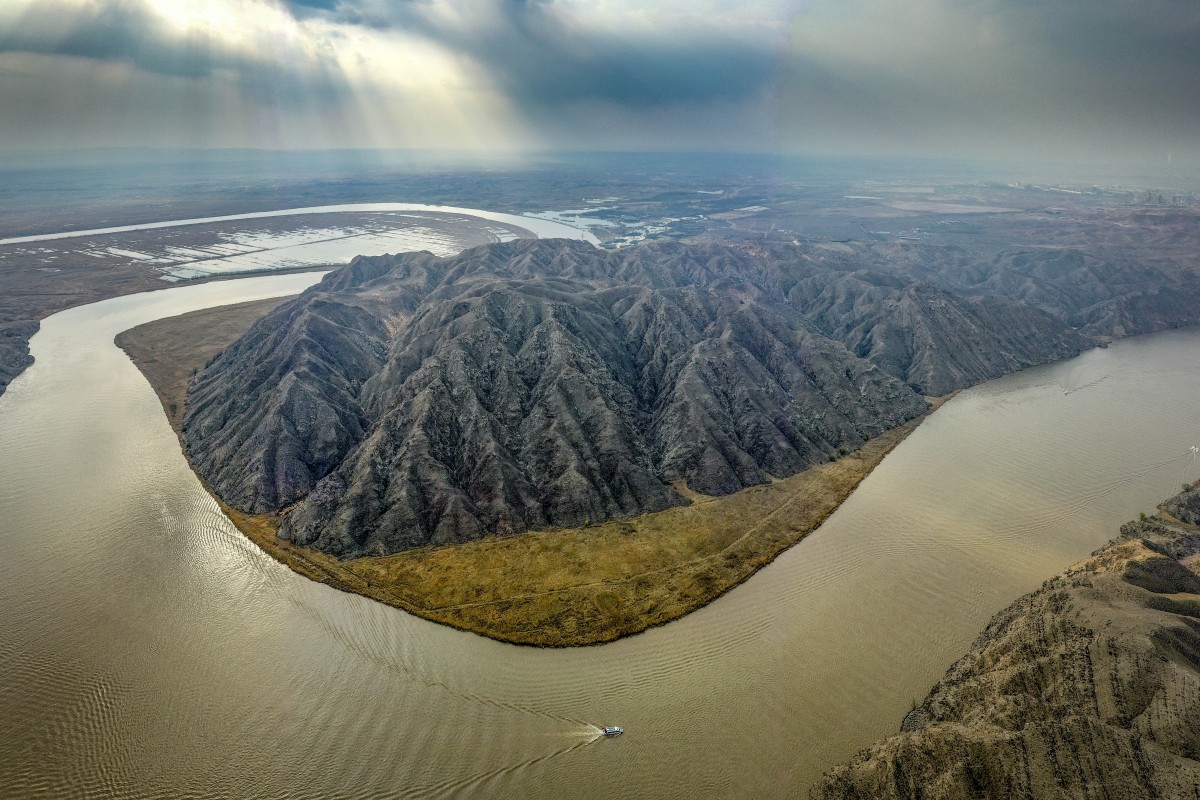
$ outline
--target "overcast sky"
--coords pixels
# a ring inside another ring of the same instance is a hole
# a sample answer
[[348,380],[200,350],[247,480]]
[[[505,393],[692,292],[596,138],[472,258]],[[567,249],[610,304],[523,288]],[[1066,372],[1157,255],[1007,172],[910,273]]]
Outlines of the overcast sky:
[[506,149],[705,149],[815,154],[1100,159],[1128,162],[1200,162],[1200,1],[1191,0],[665,0],[66,0],[0,0],[0,149],[96,146],[237,147],[392,147]]

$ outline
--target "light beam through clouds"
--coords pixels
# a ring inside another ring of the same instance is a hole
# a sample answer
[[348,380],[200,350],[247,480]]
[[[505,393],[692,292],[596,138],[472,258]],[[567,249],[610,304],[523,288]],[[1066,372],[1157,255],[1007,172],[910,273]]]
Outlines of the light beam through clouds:
[[424,147],[498,150],[549,149],[699,149],[871,155],[927,155],[1157,159],[1167,152],[1195,163],[1200,113],[1200,5],[1192,0],[782,0],[643,3],[619,0],[4,0],[0,16],[0,148],[141,145],[181,147]]

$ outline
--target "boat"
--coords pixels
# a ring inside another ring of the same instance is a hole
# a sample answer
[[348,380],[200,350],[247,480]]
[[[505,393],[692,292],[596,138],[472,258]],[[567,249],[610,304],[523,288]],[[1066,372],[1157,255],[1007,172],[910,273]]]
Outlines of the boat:
[[605,726],[601,728],[602,736],[616,736],[620,735],[624,732],[622,728],[615,726]]

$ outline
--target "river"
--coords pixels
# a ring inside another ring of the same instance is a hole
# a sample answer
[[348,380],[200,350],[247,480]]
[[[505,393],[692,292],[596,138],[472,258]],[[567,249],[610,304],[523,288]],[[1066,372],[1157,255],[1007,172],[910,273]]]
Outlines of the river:
[[[303,579],[266,557],[235,530],[191,473],[151,388],[111,340],[116,333],[146,321],[213,305],[296,292],[318,277],[300,274],[227,281],[116,298],[51,315],[31,342],[37,362],[11,384],[0,406],[0,796],[387,797],[802,797],[822,770],[878,737],[894,732],[903,713],[968,646],[993,612],[1115,535],[1118,525],[1200,475],[1188,447],[1200,442],[1200,330],[1140,337],[968,389],[946,404],[900,445],[819,530],[721,599],[679,621],[606,646],[566,650],[522,649],[443,627]],[[625,736],[598,740],[592,724],[624,725]]]
[[580,238],[598,245],[598,240],[592,233],[559,220],[469,208],[426,204],[385,202],[381,203],[356,203],[306,207],[177,220],[170,220],[113,227],[38,234],[0,239],[0,245],[21,244],[167,228],[237,221],[333,213],[404,212],[418,211],[465,215],[509,224],[526,229],[540,238]]

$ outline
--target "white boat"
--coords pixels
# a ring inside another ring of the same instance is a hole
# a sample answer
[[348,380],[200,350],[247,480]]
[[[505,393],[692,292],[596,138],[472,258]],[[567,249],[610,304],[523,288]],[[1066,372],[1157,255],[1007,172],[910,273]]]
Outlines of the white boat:
[[601,728],[602,736],[616,736],[620,735],[624,732],[622,728],[615,726],[605,726]]

